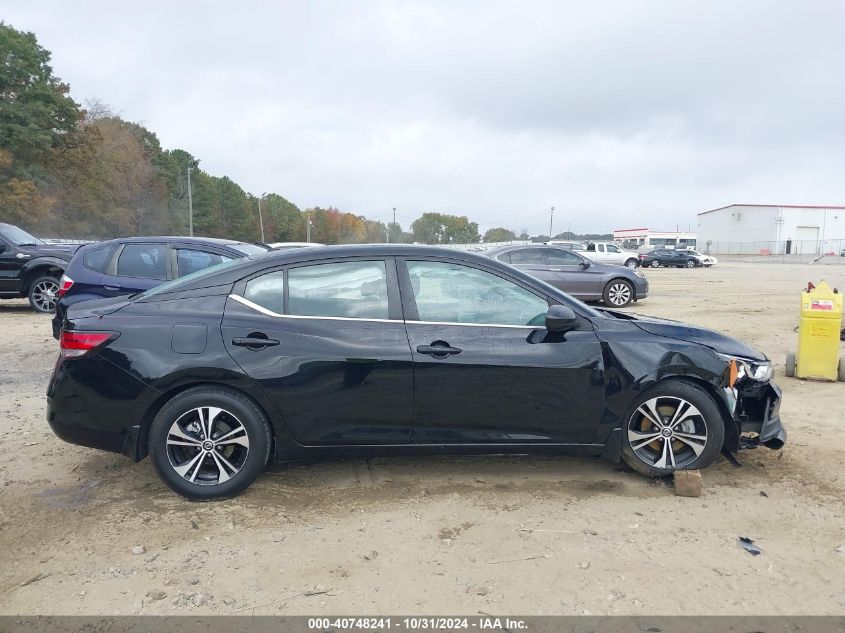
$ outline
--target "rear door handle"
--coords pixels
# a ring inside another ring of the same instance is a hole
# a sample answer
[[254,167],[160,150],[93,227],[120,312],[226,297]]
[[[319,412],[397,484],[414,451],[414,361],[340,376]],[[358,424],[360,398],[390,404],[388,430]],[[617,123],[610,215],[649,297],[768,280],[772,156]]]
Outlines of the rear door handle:
[[423,345],[417,346],[416,351],[421,354],[425,354],[435,356],[440,356],[445,357],[454,354],[458,354],[462,352],[461,348],[456,348],[451,346],[446,343],[440,343],[436,342],[430,345]]
[[256,337],[240,337],[232,339],[232,345],[253,348],[260,348],[279,345],[281,341],[273,339]]
[[122,288],[118,285],[114,285],[104,284],[104,288],[111,291],[117,291],[121,289]]

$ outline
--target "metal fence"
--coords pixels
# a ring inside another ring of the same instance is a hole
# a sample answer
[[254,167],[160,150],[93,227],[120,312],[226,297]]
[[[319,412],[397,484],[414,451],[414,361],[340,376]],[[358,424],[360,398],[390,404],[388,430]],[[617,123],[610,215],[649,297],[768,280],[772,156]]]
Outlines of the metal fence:
[[716,256],[721,260],[751,261],[756,262],[845,264],[845,239],[837,240],[792,240],[745,242],[737,241],[714,241],[700,242],[697,249],[699,252]]

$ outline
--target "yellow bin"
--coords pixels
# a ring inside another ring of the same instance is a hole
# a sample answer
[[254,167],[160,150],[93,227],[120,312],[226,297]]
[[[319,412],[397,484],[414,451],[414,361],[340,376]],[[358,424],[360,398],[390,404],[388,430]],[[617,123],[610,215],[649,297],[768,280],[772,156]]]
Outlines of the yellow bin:
[[794,354],[787,355],[787,375],[796,375],[800,378],[814,378],[834,381],[845,378],[842,370],[845,369],[839,361],[839,344],[843,302],[842,294],[830,287],[825,281],[821,281],[816,288],[810,287],[801,293],[801,317],[799,331],[799,343],[797,355],[797,367]]

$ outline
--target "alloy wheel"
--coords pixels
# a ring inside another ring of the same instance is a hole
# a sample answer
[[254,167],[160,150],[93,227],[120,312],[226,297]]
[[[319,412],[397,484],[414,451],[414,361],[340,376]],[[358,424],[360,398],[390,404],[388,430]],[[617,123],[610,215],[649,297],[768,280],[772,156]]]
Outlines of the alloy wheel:
[[663,396],[649,399],[638,407],[629,420],[627,432],[630,446],[637,458],[649,466],[664,469],[683,469],[696,460],[704,450],[708,440],[708,430],[706,422],[699,409],[684,399],[673,396]]
[[686,267],[691,268],[695,266],[695,265],[694,261],[690,260],[688,260],[686,264]]
[[250,444],[246,429],[237,417],[224,409],[209,406],[195,408],[183,414],[171,426],[167,435],[166,444],[168,459],[175,472],[188,481],[200,485],[212,485],[221,484],[231,479],[243,468],[248,456]]
[[51,312],[55,311],[56,305],[58,298],[57,294],[59,288],[57,283],[53,280],[44,279],[36,283],[31,290],[31,299],[36,308],[44,312]]
[[608,291],[608,296],[610,303],[616,306],[623,306],[628,304],[631,299],[631,289],[628,284],[621,282],[617,282],[612,284]]
[[660,264],[659,263],[657,260],[653,260],[650,264],[652,268],[658,268]]

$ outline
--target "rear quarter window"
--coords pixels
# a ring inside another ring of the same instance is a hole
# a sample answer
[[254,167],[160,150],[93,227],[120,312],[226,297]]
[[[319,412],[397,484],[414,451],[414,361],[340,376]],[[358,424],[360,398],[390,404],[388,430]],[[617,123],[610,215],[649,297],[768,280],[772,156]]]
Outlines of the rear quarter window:
[[95,272],[102,273],[106,272],[118,245],[114,244],[88,250],[83,255],[83,266],[88,269]]

